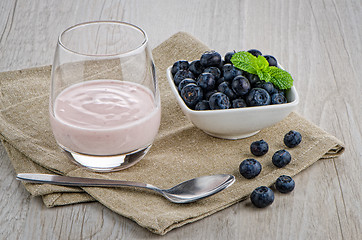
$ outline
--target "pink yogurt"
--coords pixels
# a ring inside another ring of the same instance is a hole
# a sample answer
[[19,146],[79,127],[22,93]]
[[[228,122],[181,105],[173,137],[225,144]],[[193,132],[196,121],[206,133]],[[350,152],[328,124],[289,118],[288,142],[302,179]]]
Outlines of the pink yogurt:
[[145,87],[139,84],[125,81],[109,80],[93,80],[76,84],[69,87],[62,91],[57,97],[54,103],[54,111],[50,110],[50,121],[55,138],[60,145],[67,150],[89,155],[118,155],[142,149],[150,145],[153,141],[158,131],[160,123],[161,113],[160,104],[155,102],[152,92]]

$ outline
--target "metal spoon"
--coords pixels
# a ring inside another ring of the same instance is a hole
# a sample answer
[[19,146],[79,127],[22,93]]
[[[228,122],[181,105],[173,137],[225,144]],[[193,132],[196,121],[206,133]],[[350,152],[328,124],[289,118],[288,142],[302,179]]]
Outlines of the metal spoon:
[[44,183],[67,186],[77,186],[110,187],[120,187],[124,186],[146,188],[155,191],[163,196],[170,201],[176,203],[188,203],[210,196],[219,192],[233,184],[236,178],[233,175],[223,174],[204,176],[185,181],[169,189],[161,189],[149,184],[141,183],[138,182],[115,180],[74,177],[69,177],[65,176],[44,174],[21,173],[17,175],[17,180],[19,180],[34,183]]

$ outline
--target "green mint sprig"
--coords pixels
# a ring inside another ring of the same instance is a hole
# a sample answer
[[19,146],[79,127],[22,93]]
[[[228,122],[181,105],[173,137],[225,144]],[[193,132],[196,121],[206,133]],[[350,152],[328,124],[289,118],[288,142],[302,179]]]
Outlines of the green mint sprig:
[[277,67],[270,66],[267,60],[262,56],[256,57],[248,52],[242,51],[234,54],[231,61],[235,67],[252,74],[257,74],[261,80],[272,83],[280,89],[290,89],[293,85],[293,79],[290,74],[286,71]]

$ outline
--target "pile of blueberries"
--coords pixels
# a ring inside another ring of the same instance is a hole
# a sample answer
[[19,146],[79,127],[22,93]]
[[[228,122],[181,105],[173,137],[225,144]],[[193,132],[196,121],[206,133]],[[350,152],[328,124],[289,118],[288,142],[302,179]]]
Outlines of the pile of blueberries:
[[[260,186],[253,191],[250,197],[251,201],[253,205],[259,208],[263,208],[268,206],[272,204],[274,200],[274,193],[272,189],[266,186]],[[253,158],[249,158],[241,162],[239,169],[240,174],[244,177],[248,179],[252,179],[259,175],[262,169],[260,162]],[[294,180],[289,176],[285,175],[281,175],[275,182],[275,187],[279,192],[284,193],[288,193],[294,190],[295,184]],[[287,150],[283,149],[275,152],[272,157],[272,162],[276,167],[280,168],[284,167],[291,162],[291,155]],[[284,143],[287,147],[292,148],[298,146],[302,140],[302,137],[300,133],[291,129],[284,137]],[[264,140],[260,140],[252,143],[250,147],[251,153],[256,156],[263,156],[268,152],[269,148],[268,144]]]
[[[235,67],[230,61],[235,51],[226,53],[223,60],[219,53],[215,51],[209,51],[202,54],[200,60],[195,60],[190,63],[185,60],[180,60],[174,63],[171,70],[175,84],[183,100],[188,107],[194,110],[209,110],[237,108],[287,103],[284,90],[280,90],[271,83],[263,81],[255,74],[251,74]],[[264,55],[259,50],[251,49],[247,51],[255,56],[261,55],[265,57],[270,66],[277,66],[277,60],[272,55]]]

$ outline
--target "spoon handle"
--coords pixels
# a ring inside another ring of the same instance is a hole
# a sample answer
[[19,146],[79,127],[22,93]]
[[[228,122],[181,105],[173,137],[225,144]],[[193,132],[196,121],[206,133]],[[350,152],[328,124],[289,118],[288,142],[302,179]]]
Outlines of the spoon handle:
[[34,183],[45,183],[58,185],[69,186],[82,186],[87,187],[85,186],[100,187],[119,187],[123,186],[138,187],[156,190],[157,188],[149,184],[142,183],[130,181],[114,180],[105,179],[101,179],[74,177],[46,174],[19,173],[21,174],[17,174],[17,180]]

